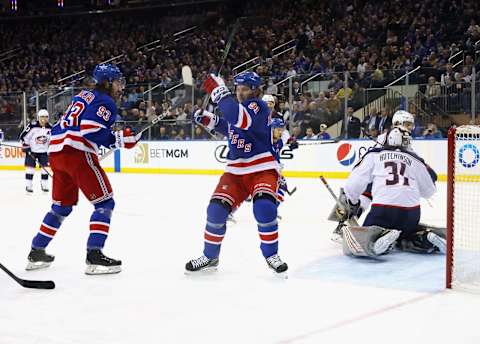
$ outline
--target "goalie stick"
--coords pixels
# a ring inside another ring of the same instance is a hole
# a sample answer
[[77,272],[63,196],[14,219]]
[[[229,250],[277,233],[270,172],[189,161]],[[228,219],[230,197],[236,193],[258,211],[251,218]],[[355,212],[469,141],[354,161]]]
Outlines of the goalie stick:
[[1,269],[8,275],[24,288],[39,289],[53,289],[55,288],[55,284],[53,281],[49,280],[45,281],[29,280],[22,279],[18,277],[9,270],[2,264],[0,262],[0,269]]
[[[320,179],[325,186],[336,203],[341,209],[345,209],[343,205],[340,202],[338,198],[326,180],[323,176],[320,176]],[[358,222],[356,216],[355,216],[350,219],[347,220],[347,223],[351,226],[358,226]]]

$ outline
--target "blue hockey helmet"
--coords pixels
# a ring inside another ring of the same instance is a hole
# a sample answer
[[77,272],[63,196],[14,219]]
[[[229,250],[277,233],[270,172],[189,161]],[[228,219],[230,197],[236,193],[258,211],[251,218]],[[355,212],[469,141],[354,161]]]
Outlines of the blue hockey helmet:
[[271,127],[274,128],[284,128],[285,126],[285,122],[280,118],[273,118],[271,123]]
[[237,75],[234,79],[234,83],[236,86],[239,85],[244,85],[248,87],[253,90],[257,89],[261,84],[262,83],[262,79],[261,78],[257,73],[248,71],[247,72],[243,72]]
[[93,77],[96,83],[99,84],[104,83],[102,82],[107,81],[110,83],[114,81],[115,80],[122,80],[123,82],[123,75],[119,68],[116,66],[112,64],[105,64],[103,63],[96,66],[93,72]]

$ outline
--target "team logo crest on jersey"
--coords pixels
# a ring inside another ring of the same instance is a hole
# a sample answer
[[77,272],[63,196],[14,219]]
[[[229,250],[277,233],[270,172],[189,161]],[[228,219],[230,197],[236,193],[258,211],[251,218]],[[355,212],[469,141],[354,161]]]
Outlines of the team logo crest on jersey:
[[337,150],[337,158],[340,163],[344,166],[349,166],[353,164],[355,160],[356,156],[356,153],[352,145],[348,143],[344,143],[339,146]]
[[476,145],[472,144],[469,143],[462,146],[459,150],[459,160],[462,165],[466,168],[472,168],[476,166],[480,160],[480,152]]
[[36,138],[35,139],[36,144],[42,145],[47,143],[48,141],[48,137],[46,136],[40,136]]
[[149,149],[147,143],[143,143],[141,144],[137,144],[135,149],[134,162],[136,163],[145,164],[149,163],[149,157],[148,153]]

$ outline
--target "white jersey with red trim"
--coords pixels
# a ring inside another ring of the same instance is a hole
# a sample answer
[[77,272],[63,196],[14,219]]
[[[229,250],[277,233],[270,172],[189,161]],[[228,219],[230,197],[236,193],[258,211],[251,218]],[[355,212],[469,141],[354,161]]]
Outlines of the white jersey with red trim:
[[38,121],[32,121],[25,129],[20,135],[20,139],[24,148],[30,148],[33,153],[46,153],[48,150],[50,139],[52,127],[48,122],[42,127]]
[[373,148],[364,155],[362,159],[358,162],[352,171],[344,187],[345,193],[348,199],[354,203],[358,202],[360,196],[366,188],[369,183],[373,183],[372,188],[372,206],[376,205],[389,206],[401,208],[417,208],[420,204],[420,198],[430,198],[436,191],[435,182],[437,178],[436,174],[422,159],[412,152],[399,149]]
[[227,156],[227,161],[226,172],[238,175],[242,175],[272,169],[279,171],[280,167],[278,162],[275,158],[275,153],[273,145],[272,136],[270,110],[265,102],[259,99],[251,99],[239,104],[233,97],[228,96],[220,100],[218,105],[223,114],[223,118],[220,117],[215,129],[220,132],[228,132],[229,152]]
[[49,149],[49,153],[61,151],[64,146],[70,146],[78,150],[84,151],[97,154],[100,146],[108,147],[115,142],[115,138],[110,127],[116,122],[117,110],[114,100],[108,94],[95,90],[84,90],[74,97],[73,96],[72,102],[60,120],[56,123],[52,129],[52,135]]

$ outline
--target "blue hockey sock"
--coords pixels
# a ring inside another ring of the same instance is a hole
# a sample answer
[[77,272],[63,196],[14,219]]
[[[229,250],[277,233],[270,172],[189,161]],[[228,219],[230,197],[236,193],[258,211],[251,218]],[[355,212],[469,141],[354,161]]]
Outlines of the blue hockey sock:
[[72,210],[72,206],[66,207],[53,204],[49,212],[45,216],[41,225],[39,231],[32,241],[32,248],[41,249],[45,249],[56,233],[64,219],[66,217],[70,214]]
[[278,234],[277,211],[277,206],[271,199],[261,198],[254,201],[253,206],[254,215],[257,222],[260,239],[261,241],[260,248],[264,257],[267,258],[278,253]]
[[218,257],[221,249],[221,244],[226,232],[226,221],[228,216],[229,210],[224,206],[216,202],[210,202],[210,203],[207,209],[207,222],[204,235],[204,255],[210,259]]
[[95,209],[91,216],[90,221],[90,232],[87,243],[87,249],[101,249],[103,248],[108,235],[112,213],[115,203],[113,199],[112,199],[95,204]]

